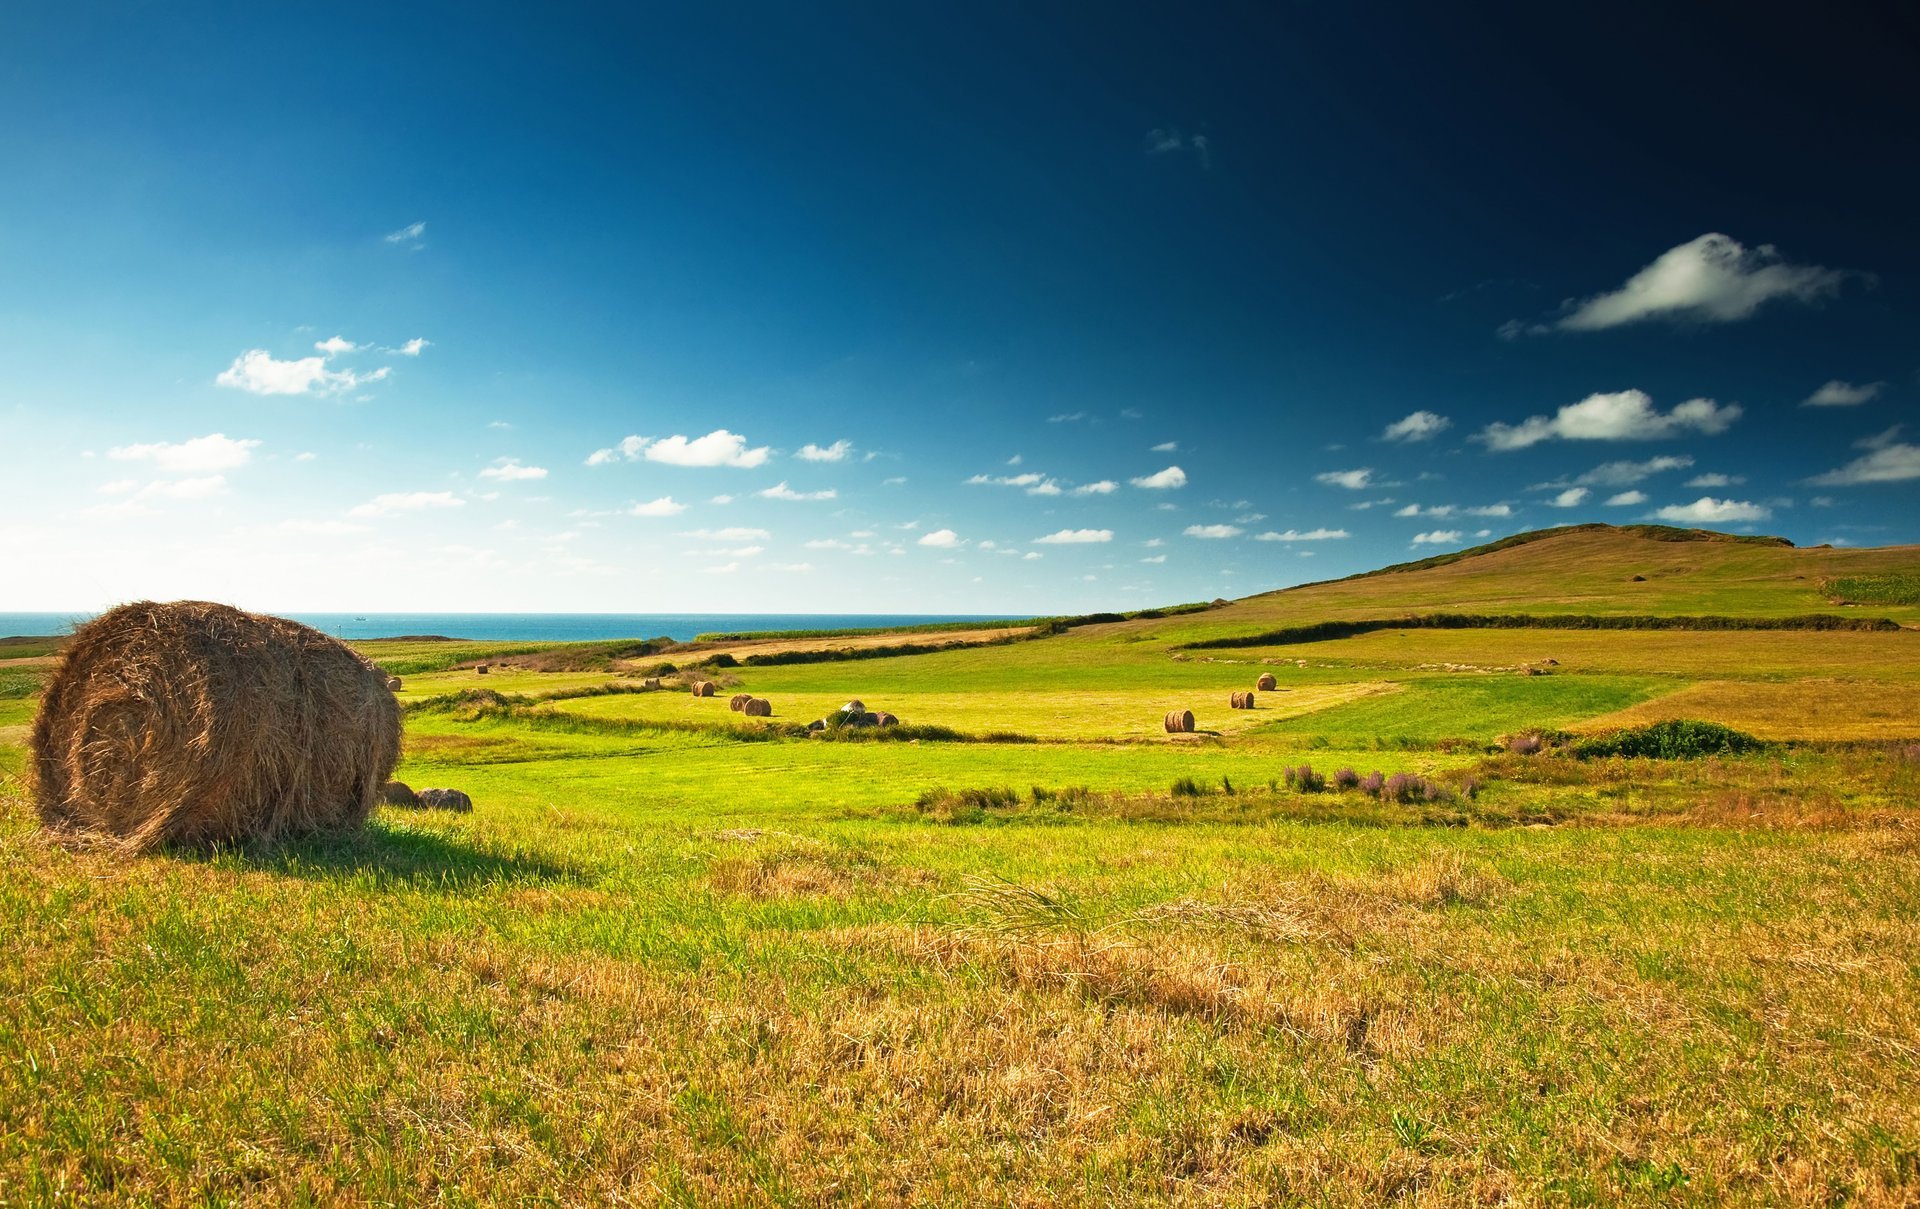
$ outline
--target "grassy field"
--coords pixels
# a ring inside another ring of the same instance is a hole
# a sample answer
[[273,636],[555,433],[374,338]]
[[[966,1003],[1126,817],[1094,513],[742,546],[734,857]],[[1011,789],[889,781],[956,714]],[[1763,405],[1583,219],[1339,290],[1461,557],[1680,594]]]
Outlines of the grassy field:
[[[1912,575],[1920,551],[1815,551],[1581,531],[1448,564],[1028,640],[892,658],[714,670],[720,695],[628,690],[654,659],[469,644],[366,644],[406,684],[405,781],[471,792],[471,816],[383,809],[363,836],[264,850],[126,857],[51,844],[34,827],[24,748],[46,651],[0,668],[0,1204],[576,1204],[1920,1204],[1920,633],[1385,631],[1325,643],[1194,653],[1184,642],[1302,622],[1458,608],[1774,616],[1829,610],[1823,578]],[[1580,759],[1572,736],[1676,716],[1729,722],[1771,742],[1754,754],[1694,760]],[[792,730],[852,697],[943,737],[807,739]],[[1347,769],[1422,778],[1401,798],[1311,782]],[[1226,706],[1263,671],[1280,682],[1251,712]],[[729,712],[735,690],[772,699],[772,720]],[[1164,735],[1161,714],[1192,707],[1203,734]],[[1868,614],[1920,621],[1895,600]]]

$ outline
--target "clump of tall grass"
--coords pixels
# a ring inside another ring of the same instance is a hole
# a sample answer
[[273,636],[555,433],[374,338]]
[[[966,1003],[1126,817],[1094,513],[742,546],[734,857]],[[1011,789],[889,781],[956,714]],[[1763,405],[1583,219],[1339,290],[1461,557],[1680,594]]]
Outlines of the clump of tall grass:
[[1327,785],[1326,778],[1317,772],[1307,763],[1296,768],[1290,767],[1285,770],[1284,778],[1287,785],[1301,792],[1309,793],[1325,791]]
[[1690,759],[1710,756],[1746,754],[1764,749],[1765,744],[1753,736],[1718,723],[1680,719],[1660,722],[1595,737],[1576,744],[1572,753],[1579,758],[1612,757],[1664,759]]
[[1357,788],[1361,782],[1361,777],[1352,767],[1343,767],[1334,772],[1331,779],[1333,787],[1342,791]]

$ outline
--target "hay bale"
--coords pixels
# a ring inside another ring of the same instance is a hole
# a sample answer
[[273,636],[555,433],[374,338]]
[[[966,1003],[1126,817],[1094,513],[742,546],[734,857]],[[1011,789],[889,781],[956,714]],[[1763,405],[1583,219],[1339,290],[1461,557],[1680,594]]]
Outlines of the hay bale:
[[765,699],[751,697],[743,704],[742,711],[746,716],[755,717],[769,717],[773,714],[770,702]]
[[485,675],[489,674],[489,666],[484,663],[476,665],[476,673],[480,675]]
[[897,717],[887,712],[878,712],[872,715],[875,720],[874,724],[881,728],[895,726],[899,724]]
[[1251,691],[1235,691],[1231,694],[1230,701],[1231,708],[1252,710],[1255,706],[1256,694]]
[[1273,673],[1262,673],[1257,680],[1256,687],[1257,691],[1271,692],[1277,690],[1277,681]]
[[292,835],[357,830],[397,762],[401,729],[400,710],[382,672],[336,639],[298,623],[205,602],[139,603],[118,607],[76,630],[46,691],[30,742],[37,808],[46,827],[113,837],[133,851],[174,843],[197,845],[270,841]]
[[647,689],[659,689],[661,686],[661,680],[657,677],[650,677],[643,680],[643,687]]
[[752,694],[740,693],[734,695],[730,698],[729,709],[735,712],[742,712],[744,707],[753,699]]
[[419,791],[417,795],[418,807],[425,809],[433,809],[464,813],[473,811],[473,804],[470,796],[460,790],[448,788],[427,788]]
[[862,702],[856,699],[848,701],[839,712],[847,714],[865,714],[866,708]]
[[811,733],[818,733],[823,732],[826,728],[826,724],[824,720],[815,720],[807,724],[807,730]]
[[692,695],[696,697],[711,697],[715,695],[715,686],[711,681],[697,680],[691,683],[690,688]]
[[392,692],[397,692],[401,690],[403,686],[402,679],[395,677],[389,677],[386,682],[387,689]]
[[420,803],[417,795],[407,784],[397,781],[388,781],[381,785],[377,793],[378,804],[407,808],[418,807]]
[[1165,716],[1165,728],[1168,733],[1192,733],[1195,728],[1194,716],[1190,710],[1176,710],[1168,712]]

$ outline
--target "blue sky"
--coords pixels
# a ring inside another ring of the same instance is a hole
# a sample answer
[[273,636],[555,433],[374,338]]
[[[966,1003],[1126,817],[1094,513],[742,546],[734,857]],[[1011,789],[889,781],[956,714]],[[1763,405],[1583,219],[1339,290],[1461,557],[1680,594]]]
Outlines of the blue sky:
[[1920,541],[1920,200],[1912,9],[1859,6],[1843,21],[1800,8],[1232,5],[1104,11],[1060,5],[555,7],[28,4],[0,10],[0,165],[0,609],[87,609],[137,597],[208,597],[277,610],[1055,612],[1243,595],[1554,524],[1651,519],[1862,545]]

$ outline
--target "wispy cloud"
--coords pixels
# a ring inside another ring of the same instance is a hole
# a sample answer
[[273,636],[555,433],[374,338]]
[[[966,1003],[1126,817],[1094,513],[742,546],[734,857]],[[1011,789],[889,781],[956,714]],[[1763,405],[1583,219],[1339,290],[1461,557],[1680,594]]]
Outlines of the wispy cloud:
[[1083,528],[1081,529],[1064,529],[1033,539],[1035,544],[1086,544],[1111,542],[1113,535],[1113,530]]
[[1178,442],[1170,440],[1159,444],[1152,447],[1150,451],[1158,453],[1168,453],[1177,452],[1179,448]]
[[1665,439],[1688,434],[1716,435],[1727,430],[1743,413],[1738,403],[1721,405],[1710,399],[1696,398],[1677,405],[1669,412],[1660,412],[1645,392],[1631,388],[1625,391],[1593,394],[1578,402],[1560,407],[1553,417],[1535,415],[1514,426],[1499,422],[1489,424],[1474,439],[1485,443],[1491,451],[1519,450],[1552,439],[1579,440],[1644,440]]
[[955,548],[962,544],[955,530],[943,528],[923,535],[918,539],[917,544],[924,547],[937,548]]
[[1415,545],[1430,544],[1458,544],[1462,538],[1462,532],[1458,530],[1436,530],[1417,534],[1410,541]]
[[844,462],[853,451],[853,447],[850,441],[842,439],[824,447],[811,443],[805,444],[797,451],[795,456],[806,461],[832,463]]
[[742,527],[726,527],[714,530],[700,529],[683,532],[680,536],[691,538],[724,542],[767,541],[771,536],[770,532],[762,528]]
[[1255,535],[1253,540],[1265,542],[1282,542],[1287,543],[1347,539],[1350,533],[1343,529],[1322,527],[1306,531],[1291,529],[1279,532],[1269,531]]
[[1836,379],[1826,383],[1801,402],[1803,407],[1847,407],[1861,405],[1877,397],[1885,388],[1886,382],[1875,382],[1859,385]]
[[1642,461],[1623,460],[1606,462],[1576,477],[1573,481],[1573,485],[1604,486],[1629,486],[1643,481],[1659,473],[1688,468],[1694,464],[1694,458],[1689,455],[1663,455]]
[[1118,490],[1118,484],[1111,480],[1100,480],[1080,485],[1072,489],[1072,494],[1078,496],[1101,495],[1111,494]]
[[522,465],[516,458],[499,458],[490,466],[479,471],[479,478],[501,482],[513,482],[545,479],[549,474],[545,467]]
[[1613,495],[1605,500],[1605,505],[1611,507],[1635,506],[1645,503],[1648,498],[1644,492],[1637,490],[1629,490]]
[[1590,489],[1586,487],[1571,487],[1560,492],[1549,501],[1550,506],[1561,508],[1572,508],[1580,505],[1590,496]]
[[1205,539],[1226,539],[1239,536],[1245,531],[1238,526],[1221,523],[1215,524],[1195,525],[1188,526],[1183,532],[1187,536]]
[[817,501],[830,500],[837,497],[837,490],[830,488],[807,492],[799,492],[790,488],[787,482],[784,480],[774,486],[754,493],[762,498],[791,501]]
[[683,467],[708,468],[717,467],[754,468],[765,464],[770,456],[770,447],[750,447],[744,437],[723,428],[698,438],[676,435],[660,439],[631,435],[611,447],[597,450],[586,459],[586,465],[597,466],[622,461],[644,460]]
[[1185,486],[1188,480],[1185,471],[1175,464],[1157,472],[1130,480],[1134,487],[1146,489],[1177,489]]
[[1375,471],[1371,468],[1358,468],[1346,470],[1322,472],[1314,476],[1318,482],[1351,490],[1362,490],[1375,485]]
[[418,245],[424,236],[427,224],[423,221],[417,221],[387,234],[384,238],[385,242],[396,245]]
[[106,454],[112,460],[149,462],[164,473],[190,474],[229,470],[245,465],[261,442],[254,439],[231,439],[220,432],[176,443],[162,442],[114,447]]
[[383,366],[368,373],[327,369],[327,357],[315,356],[286,360],[277,359],[265,349],[251,349],[242,353],[215,380],[218,385],[262,395],[320,395],[335,394],[386,379],[391,371]]
[[689,506],[676,501],[670,496],[663,496],[648,502],[634,504],[628,510],[629,514],[638,517],[668,517],[678,515],[686,511]]
[[1704,496],[1690,504],[1665,506],[1657,510],[1653,515],[1657,519],[1688,524],[1707,524],[1766,520],[1772,513],[1767,507],[1746,501],[1724,500]]
[[465,501],[449,491],[430,492],[428,491],[383,493],[349,511],[349,515],[357,517],[378,517],[395,513],[449,509],[465,506]]
[[1856,447],[1870,451],[1844,466],[1809,479],[1810,485],[1847,486],[1912,480],[1920,477],[1920,446],[1897,440],[1902,426],[1895,425],[1881,433],[1856,442]]
[[1693,488],[1721,488],[1744,483],[1747,479],[1741,475],[1731,475],[1717,472],[1698,475],[1688,480],[1684,485]]
[[1452,422],[1449,418],[1426,410],[1417,410],[1400,420],[1388,425],[1383,431],[1381,439],[1398,442],[1416,442],[1430,439],[1451,426]]
[[416,337],[405,342],[402,346],[388,351],[401,355],[411,357],[419,357],[427,346],[428,348],[432,342],[422,338]]
[[1210,169],[1212,144],[1209,136],[1203,133],[1186,135],[1178,127],[1160,127],[1148,131],[1145,140],[1146,151],[1149,156],[1159,156],[1173,154],[1191,154],[1202,169]]
[[1567,303],[1560,318],[1530,325],[1514,321],[1502,327],[1501,334],[1507,337],[1553,331],[1596,331],[1654,319],[1708,323],[1744,320],[1769,301],[1784,298],[1810,304],[1836,294],[1851,274],[1845,271],[1788,263],[1771,244],[1749,249],[1725,234],[1709,233],[1666,251],[1616,290]]

